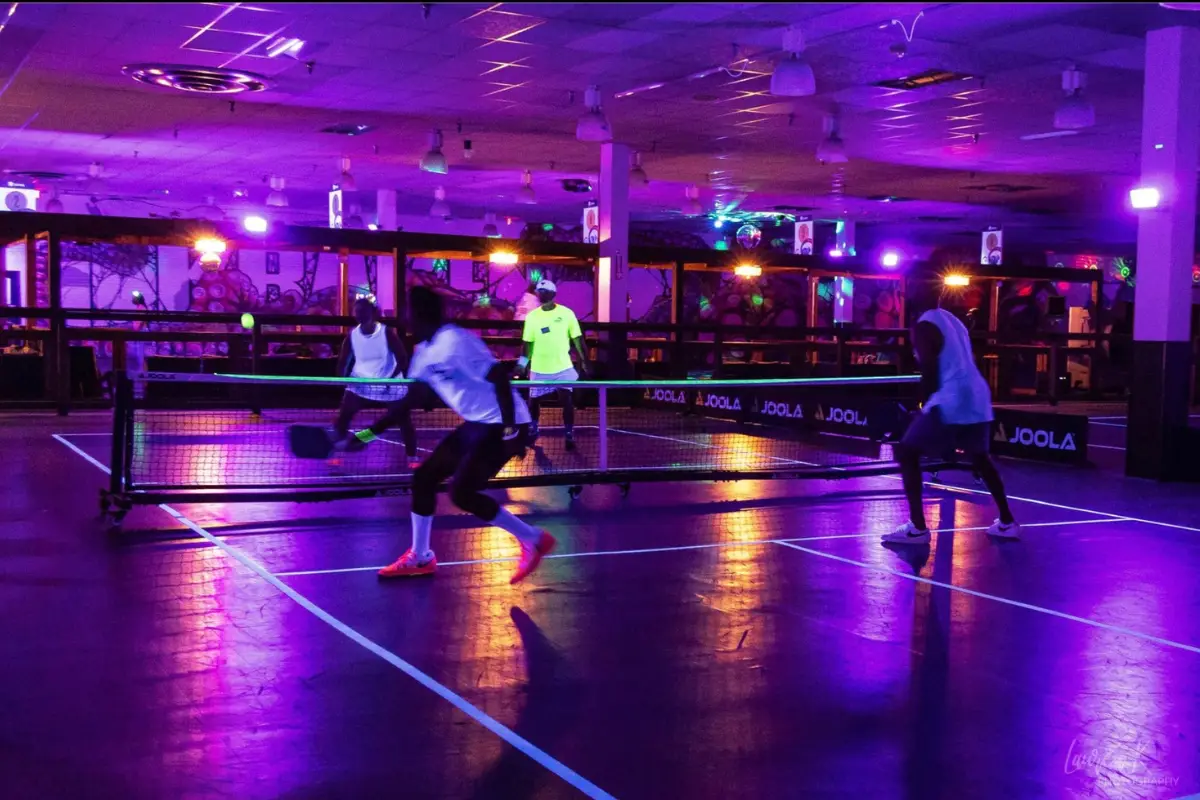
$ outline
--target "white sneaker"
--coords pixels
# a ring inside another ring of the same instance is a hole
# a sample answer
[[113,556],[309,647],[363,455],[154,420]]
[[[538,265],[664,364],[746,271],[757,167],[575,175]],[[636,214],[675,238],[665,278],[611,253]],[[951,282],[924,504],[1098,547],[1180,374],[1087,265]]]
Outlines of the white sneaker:
[[1003,523],[997,518],[987,530],[987,535],[1000,538],[1013,539],[1018,539],[1020,532],[1020,525],[1014,521],[1008,524]]
[[892,532],[881,537],[882,543],[915,544],[928,544],[932,538],[929,529],[918,529],[910,520]]

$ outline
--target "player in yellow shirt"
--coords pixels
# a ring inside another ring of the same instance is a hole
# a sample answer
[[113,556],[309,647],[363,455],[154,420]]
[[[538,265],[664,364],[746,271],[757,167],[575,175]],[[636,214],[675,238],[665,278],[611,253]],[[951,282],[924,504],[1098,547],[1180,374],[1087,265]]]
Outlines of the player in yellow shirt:
[[[571,309],[555,303],[557,288],[550,279],[541,279],[535,287],[541,305],[528,313],[524,321],[523,335],[525,354],[519,361],[520,370],[528,369],[532,381],[573,381],[579,379],[579,373],[572,364],[571,353],[573,347],[578,357],[580,371],[588,375],[587,353],[579,323]],[[567,450],[574,450],[574,410],[571,388],[531,387],[529,405],[532,418],[530,441],[537,439],[541,398],[556,392],[562,405]]]

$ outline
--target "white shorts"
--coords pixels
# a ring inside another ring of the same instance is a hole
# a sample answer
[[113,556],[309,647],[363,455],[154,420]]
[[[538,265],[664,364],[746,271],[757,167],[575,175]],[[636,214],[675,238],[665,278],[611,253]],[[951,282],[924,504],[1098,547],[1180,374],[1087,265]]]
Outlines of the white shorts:
[[[579,377],[578,373],[574,367],[552,374],[543,374],[531,372],[530,380],[535,381],[577,381]],[[572,387],[530,387],[530,398],[538,398],[553,393],[561,388],[567,391],[573,391]]]
[[348,391],[364,399],[380,403],[389,404],[397,402],[407,395],[410,386],[403,384],[352,384],[347,387]]

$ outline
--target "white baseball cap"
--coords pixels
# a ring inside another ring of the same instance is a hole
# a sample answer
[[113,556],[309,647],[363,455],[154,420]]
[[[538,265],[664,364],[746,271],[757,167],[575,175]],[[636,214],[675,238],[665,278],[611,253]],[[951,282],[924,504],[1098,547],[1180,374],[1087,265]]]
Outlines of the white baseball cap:
[[557,288],[555,283],[549,279],[543,277],[536,285],[535,290],[539,292],[545,291],[553,293],[557,293]]

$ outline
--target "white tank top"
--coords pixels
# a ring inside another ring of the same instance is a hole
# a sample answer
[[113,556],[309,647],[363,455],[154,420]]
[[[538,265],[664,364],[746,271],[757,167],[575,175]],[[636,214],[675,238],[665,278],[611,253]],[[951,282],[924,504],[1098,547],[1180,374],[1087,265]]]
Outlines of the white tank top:
[[384,325],[376,323],[374,332],[369,335],[363,333],[360,325],[353,328],[350,335],[354,359],[351,377],[366,378],[390,378],[396,367],[395,358],[390,349]]
[[942,333],[943,345],[939,358],[939,387],[927,403],[928,407],[938,406],[944,422],[957,425],[991,422],[993,418],[990,389],[975,364],[967,329],[953,314],[942,309],[936,309],[923,313],[918,321],[933,324]]

